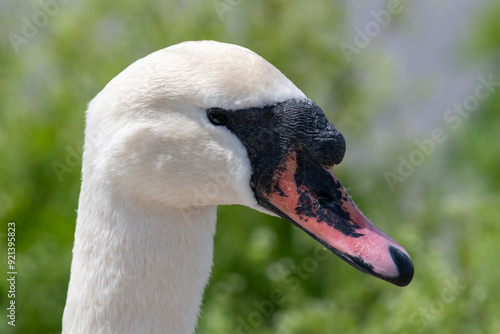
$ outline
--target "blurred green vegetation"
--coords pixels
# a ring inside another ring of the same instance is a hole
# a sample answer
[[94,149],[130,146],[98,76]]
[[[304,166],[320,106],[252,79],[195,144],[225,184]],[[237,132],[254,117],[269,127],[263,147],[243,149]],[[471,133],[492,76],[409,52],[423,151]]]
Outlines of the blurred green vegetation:
[[[16,327],[9,326],[3,313],[0,323],[0,333],[60,333],[68,281],[80,179],[81,153],[86,105],[110,79],[135,60],[156,50],[186,40],[214,39],[249,47],[275,65],[311,98],[317,102],[348,141],[348,152],[344,161],[335,171],[362,210],[411,253],[416,269],[414,282],[402,289],[360,273],[334,256],[323,252],[316,242],[290,224],[243,207],[220,207],[215,246],[213,274],[206,292],[197,333],[236,333],[239,328],[248,333],[500,333],[500,291],[495,287],[500,278],[498,259],[500,251],[500,173],[499,91],[495,91],[457,130],[448,133],[448,137],[415,173],[391,192],[383,172],[395,169],[398,154],[407,155],[415,148],[412,138],[393,138],[399,144],[387,148],[383,156],[392,158],[382,161],[369,157],[370,164],[356,164],[356,152],[349,150],[357,142],[367,146],[357,154],[370,155],[370,143],[377,134],[366,131],[381,112],[377,106],[390,97],[391,79],[397,74],[388,62],[374,61],[380,75],[374,86],[361,85],[357,63],[347,64],[337,44],[351,34],[346,21],[346,10],[341,3],[324,0],[314,2],[284,1],[154,1],[142,2],[126,0],[112,3],[94,1],[70,2],[52,7],[52,15],[15,51],[9,40],[9,32],[22,33],[24,18],[32,22],[43,9],[39,2],[3,2],[2,27],[3,36],[0,53],[0,150],[2,158],[0,173],[1,268],[6,268],[6,226],[9,221],[16,222],[17,256]],[[493,4],[480,11],[474,31],[470,32],[463,55],[471,64],[500,47],[500,6]],[[2,269],[0,289],[1,310],[7,307],[6,269]],[[54,163],[68,167],[59,177],[54,168]],[[316,253],[322,259],[311,263]],[[279,302],[269,303],[277,295]]]

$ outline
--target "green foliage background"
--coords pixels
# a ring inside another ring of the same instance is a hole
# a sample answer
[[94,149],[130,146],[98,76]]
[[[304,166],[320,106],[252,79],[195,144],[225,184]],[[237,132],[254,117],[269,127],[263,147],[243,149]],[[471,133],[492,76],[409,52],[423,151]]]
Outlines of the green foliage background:
[[[322,0],[314,2],[274,0],[236,1],[132,1],[110,2],[90,0],[57,4],[47,22],[14,52],[8,32],[20,34],[24,17],[31,21],[43,9],[39,2],[3,2],[0,60],[0,149],[2,160],[0,167],[0,269],[1,333],[59,333],[66,294],[78,198],[85,108],[88,103],[110,79],[135,60],[154,51],[185,40],[214,39],[249,47],[275,65],[312,99],[316,101],[348,141],[348,154],[335,171],[365,214],[409,251],[417,268],[414,280],[407,288],[398,288],[354,270],[333,255],[325,255],[316,242],[287,222],[240,207],[220,207],[215,247],[213,274],[205,298],[197,333],[500,333],[500,292],[496,285],[500,278],[500,204],[500,131],[500,93],[496,90],[443,144],[392,193],[383,174],[398,167],[397,155],[407,156],[415,147],[413,139],[396,132],[388,134],[372,124],[383,114],[384,101],[399,99],[389,89],[398,75],[390,63],[379,58],[375,49],[363,50],[371,61],[347,63],[338,44],[353,37],[343,2]],[[495,52],[500,44],[500,6],[493,3],[478,11],[474,27],[456,56],[466,67]],[[16,221],[17,243],[16,327],[7,326],[6,235],[8,221]],[[395,144],[385,147],[378,157],[369,148],[375,137],[393,135]],[[378,76],[374,85],[362,84],[364,70]],[[67,166],[62,176],[57,174],[53,164]],[[277,290],[281,301],[268,306]],[[321,260],[310,260],[321,253]]]

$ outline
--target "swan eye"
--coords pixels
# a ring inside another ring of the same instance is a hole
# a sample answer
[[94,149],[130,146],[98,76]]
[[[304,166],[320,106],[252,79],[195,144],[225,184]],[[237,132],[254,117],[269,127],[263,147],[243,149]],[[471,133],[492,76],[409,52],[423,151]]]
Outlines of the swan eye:
[[231,122],[231,118],[225,112],[220,109],[209,109],[207,112],[208,118],[211,123],[217,126],[220,126],[227,125]]

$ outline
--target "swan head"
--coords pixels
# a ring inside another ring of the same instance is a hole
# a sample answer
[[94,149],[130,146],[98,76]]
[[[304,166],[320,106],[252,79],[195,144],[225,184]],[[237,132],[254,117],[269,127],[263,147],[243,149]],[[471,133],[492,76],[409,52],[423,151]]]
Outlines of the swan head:
[[107,187],[111,194],[138,204],[146,210],[183,209],[229,204],[241,204],[269,214],[277,215],[296,225],[351,265],[364,272],[401,286],[407,285],[413,277],[413,265],[406,251],[372,224],[353,203],[333,172],[332,166],[341,162],[345,151],[345,139],[326,118],[321,109],[277,69],[252,51],[239,46],[211,41],[181,43],[156,52],[134,63],[112,80],[88,106],[84,153],[83,176]]

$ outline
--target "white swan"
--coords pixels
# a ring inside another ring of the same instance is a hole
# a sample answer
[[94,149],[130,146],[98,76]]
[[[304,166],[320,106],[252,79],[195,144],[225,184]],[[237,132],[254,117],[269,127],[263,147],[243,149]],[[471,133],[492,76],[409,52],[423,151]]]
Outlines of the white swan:
[[345,150],[344,138],[326,119],[319,107],[311,101],[278,70],[253,52],[238,46],[210,41],[182,43],[156,52],[134,63],[112,80],[90,103],[86,115],[86,127],[81,189],[68,295],[63,317],[63,333],[190,333],[194,331],[203,293],[211,268],[217,204],[241,204],[271,214],[279,215],[298,226],[353,266],[365,272],[399,285],[408,285],[413,275],[413,264],[404,249],[373,226],[354,205],[333,173],[331,166],[341,161]]

